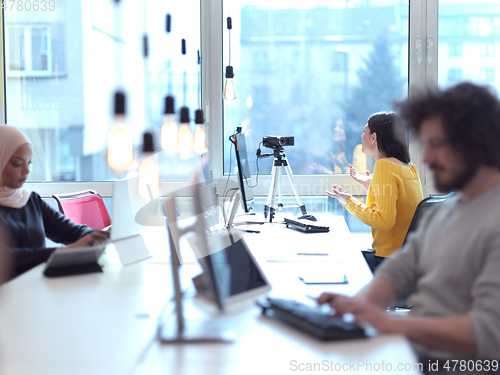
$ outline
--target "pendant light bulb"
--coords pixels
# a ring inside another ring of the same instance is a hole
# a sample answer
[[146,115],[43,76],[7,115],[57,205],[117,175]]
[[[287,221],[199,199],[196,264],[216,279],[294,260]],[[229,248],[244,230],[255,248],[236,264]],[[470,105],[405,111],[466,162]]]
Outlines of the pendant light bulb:
[[125,125],[125,96],[123,92],[116,92],[115,97],[115,107],[114,111],[115,115],[115,123],[108,135],[108,141],[107,145],[108,149],[108,165],[115,170],[124,170],[132,167],[133,163],[133,139],[131,131]]
[[179,154],[183,156],[187,156],[192,153],[193,148],[192,141],[192,133],[189,127],[190,118],[189,117],[189,109],[186,107],[182,107],[180,111],[181,115],[180,119],[181,125],[179,132],[178,141],[178,150]]
[[229,100],[233,100],[237,97],[233,79],[234,78],[233,67],[229,65],[229,66],[226,67],[226,81],[224,87],[224,91],[223,95],[224,99]]
[[169,154],[173,154],[177,151],[178,145],[178,127],[177,122],[174,115],[174,98],[171,96],[166,96],[165,99],[164,121],[161,130],[161,147]]
[[159,169],[154,159],[154,153],[153,138],[152,133],[146,132],[143,137],[143,159],[139,167],[138,180],[138,187],[139,195],[145,199],[152,201],[159,196]]
[[204,130],[201,124],[198,124],[194,134],[194,147],[196,152],[201,153],[205,151],[206,149],[206,135]]
[[203,111],[199,109],[200,110],[196,110],[195,115],[195,122],[197,126],[194,133],[194,150],[198,153],[202,153],[207,150],[205,149],[207,148],[206,143],[206,135],[205,131],[203,127],[204,122]]

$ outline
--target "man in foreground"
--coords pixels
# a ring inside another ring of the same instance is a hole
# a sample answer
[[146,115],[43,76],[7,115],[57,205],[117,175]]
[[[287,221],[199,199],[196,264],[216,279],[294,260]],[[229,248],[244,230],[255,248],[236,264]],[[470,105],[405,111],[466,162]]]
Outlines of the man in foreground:
[[[318,299],[319,304],[329,303],[335,310],[336,317],[351,312],[358,322],[371,324],[381,333],[396,333],[408,336],[420,358],[493,360],[500,358],[500,102],[487,88],[468,83],[463,83],[442,92],[430,92],[399,104],[400,113],[411,129],[417,133],[424,147],[424,161],[432,170],[436,187],[443,192],[457,191],[457,194],[427,214],[400,252],[391,258],[376,272],[373,280],[353,298],[324,292]],[[413,306],[409,315],[404,317],[387,314],[386,308],[402,294],[414,290],[409,302]]]

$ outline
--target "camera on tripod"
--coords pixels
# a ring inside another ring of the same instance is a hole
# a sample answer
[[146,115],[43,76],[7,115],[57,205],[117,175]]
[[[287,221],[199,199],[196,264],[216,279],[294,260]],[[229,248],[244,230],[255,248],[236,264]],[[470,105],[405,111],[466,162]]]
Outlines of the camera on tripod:
[[294,137],[292,136],[285,137],[283,136],[267,136],[263,137],[263,146],[267,148],[276,148],[286,146],[293,146],[294,144]]

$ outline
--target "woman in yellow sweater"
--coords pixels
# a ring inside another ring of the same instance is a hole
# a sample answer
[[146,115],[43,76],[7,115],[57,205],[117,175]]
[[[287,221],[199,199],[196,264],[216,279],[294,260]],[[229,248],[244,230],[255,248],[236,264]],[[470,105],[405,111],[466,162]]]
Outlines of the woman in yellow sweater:
[[362,135],[362,151],[366,154],[372,156],[375,161],[373,175],[368,172],[362,176],[354,167],[350,166],[350,173],[354,180],[358,182],[368,190],[367,200],[365,204],[343,191],[341,187],[333,186],[332,191],[325,192],[330,196],[346,204],[346,209],[357,218],[372,228],[373,242],[372,246],[375,252],[363,252],[366,260],[372,271],[388,256],[401,247],[416,208],[418,204],[423,198],[421,183],[416,167],[410,161],[409,153],[405,140],[404,131],[400,117],[395,112],[379,112],[370,117]]

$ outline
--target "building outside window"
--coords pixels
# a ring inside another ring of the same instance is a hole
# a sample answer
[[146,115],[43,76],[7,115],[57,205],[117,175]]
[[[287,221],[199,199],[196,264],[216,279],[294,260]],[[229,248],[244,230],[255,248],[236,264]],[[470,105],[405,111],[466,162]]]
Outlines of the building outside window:
[[462,69],[460,68],[449,68],[448,71],[448,80],[450,83],[454,83],[459,82],[462,78]]
[[448,56],[451,57],[461,57],[462,55],[462,43],[458,42],[450,42],[448,46]]
[[7,76],[20,75],[32,77],[35,76],[47,76],[51,74],[53,70],[52,61],[52,51],[50,30],[49,26],[37,25],[8,25],[6,29],[7,66]]
[[481,56],[484,57],[491,57],[495,56],[495,46],[494,42],[485,42],[481,43]]
[[490,83],[495,81],[495,69],[491,67],[482,67],[481,70],[481,80],[485,82],[489,82]]

